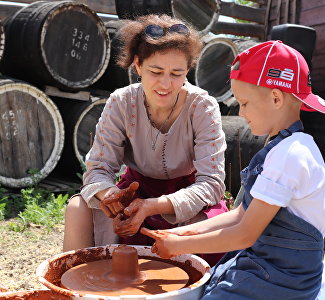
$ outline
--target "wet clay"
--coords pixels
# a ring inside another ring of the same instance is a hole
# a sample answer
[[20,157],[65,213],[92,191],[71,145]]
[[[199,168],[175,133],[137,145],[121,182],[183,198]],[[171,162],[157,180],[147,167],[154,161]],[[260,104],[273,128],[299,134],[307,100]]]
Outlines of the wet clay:
[[172,291],[180,289],[186,286],[189,280],[189,277],[186,271],[176,265],[153,259],[146,259],[142,258],[138,260],[137,252],[135,248],[126,245],[122,245],[114,249],[111,260],[102,260],[81,264],[70,269],[63,274],[61,278],[61,286],[65,288],[78,292],[80,294],[95,294],[107,296],[136,295],[153,295]]

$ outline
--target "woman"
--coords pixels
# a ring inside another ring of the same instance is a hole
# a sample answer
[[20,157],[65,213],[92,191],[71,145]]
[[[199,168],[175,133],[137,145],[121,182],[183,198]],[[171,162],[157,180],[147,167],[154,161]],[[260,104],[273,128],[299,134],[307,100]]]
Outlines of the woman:
[[[107,244],[116,242],[114,232],[119,235],[119,242],[130,244],[150,244],[152,240],[138,232],[143,223],[148,227],[154,229],[164,229],[205,219],[228,210],[222,200],[224,192],[224,153],[226,146],[218,103],[205,91],[187,82],[186,76],[190,68],[194,65],[202,46],[198,32],[177,20],[165,15],[149,15],[124,24],[118,34],[123,44],[118,60],[120,66],[127,68],[133,63],[142,82],[117,90],[110,95],[97,126],[94,143],[86,159],[87,170],[84,175],[84,185],[80,195],[74,196],[69,202],[66,213],[64,244],[64,250]],[[128,167],[117,185],[115,175],[123,163]]]

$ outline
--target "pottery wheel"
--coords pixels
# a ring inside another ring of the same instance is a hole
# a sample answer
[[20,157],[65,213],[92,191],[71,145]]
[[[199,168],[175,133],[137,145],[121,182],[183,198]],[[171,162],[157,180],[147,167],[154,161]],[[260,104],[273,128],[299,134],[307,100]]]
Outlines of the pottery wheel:
[[112,259],[91,262],[75,266],[64,273],[61,278],[61,286],[67,289],[75,291],[81,294],[95,294],[107,296],[132,295],[153,295],[177,290],[185,287],[188,282],[189,278],[188,274],[181,268],[171,264],[157,260],[145,259],[139,259],[139,269],[142,274],[143,271],[146,279],[142,284],[133,284],[120,282],[118,283],[110,281],[110,275],[112,268]]

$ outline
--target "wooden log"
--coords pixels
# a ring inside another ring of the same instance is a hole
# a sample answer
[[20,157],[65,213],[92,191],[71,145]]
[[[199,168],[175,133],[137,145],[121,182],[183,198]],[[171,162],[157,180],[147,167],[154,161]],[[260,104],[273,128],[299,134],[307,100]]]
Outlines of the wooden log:
[[220,22],[216,22],[211,28],[211,32],[215,34],[230,34],[239,36],[256,37],[262,40],[265,34],[265,28],[264,26],[259,24],[245,23],[246,24],[240,23],[234,23]]
[[[64,129],[62,119],[56,106],[43,92],[31,85],[17,80],[1,77],[0,80],[0,179],[0,185],[16,188],[24,187],[38,182],[46,177],[55,167],[61,155],[64,141]],[[37,170],[36,176],[29,173],[33,170]]]
[[5,23],[6,46],[1,67],[3,73],[20,79],[24,79],[40,87],[45,84],[55,86],[65,90],[79,90],[87,87],[99,79],[107,67],[109,58],[109,39],[104,24],[98,16],[85,5],[69,1],[61,2],[52,2],[40,1],[25,7],[20,10]]
[[195,84],[200,87],[208,91],[210,95],[214,96],[218,102],[223,102],[233,95],[230,86],[229,76],[230,72],[230,67],[237,54],[256,44],[256,42],[251,40],[243,40],[224,38],[210,38],[201,52],[195,70]]
[[266,140],[266,136],[261,136],[259,137],[252,135],[249,127],[243,118],[236,116],[222,116],[222,127],[226,137],[227,147],[225,154],[225,162],[226,180],[225,178],[226,189],[231,192],[235,196],[238,192],[241,184],[240,171],[247,166],[253,155],[264,146]]
[[96,126],[100,117],[106,102],[108,98],[91,97],[91,101],[85,102],[76,101],[62,98],[53,98],[53,100],[57,105],[62,116],[66,132],[66,136],[65,143],[61,158],[55,171],[56,173],[65,175],[69,174],[70,178],[76,178],[76,173],[82,173],[82,165],[85,161],[85,158],[92,145],[96,130]]

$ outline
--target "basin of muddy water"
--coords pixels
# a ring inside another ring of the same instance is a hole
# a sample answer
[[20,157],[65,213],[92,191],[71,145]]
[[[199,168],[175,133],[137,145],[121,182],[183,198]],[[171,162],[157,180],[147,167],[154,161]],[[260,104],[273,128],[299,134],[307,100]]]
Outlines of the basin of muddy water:
[[[203,291],[203,287],[210,277],[210,267],[204,260],[194,255],[183,255],[167,260],[161,258],[151,252],[150,247],[144,246],[107,245],[108,246],[86,248],[62,253],[45,260],[37,267],[36,274],[39,281],[58,297],[65,297],[75,299],[107,299],[111,300],[124,299],[136,299],[140,300],[149,299],[170,299],[174,300],[187,299],[195,300],[201,298]],[[61,299],[52,297],[48,299]]]

